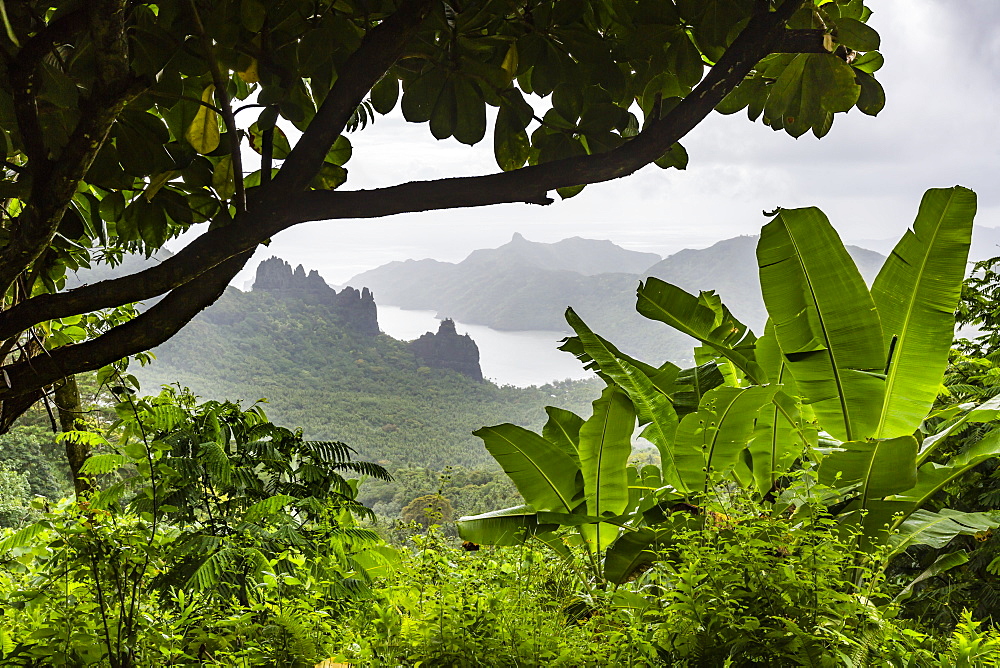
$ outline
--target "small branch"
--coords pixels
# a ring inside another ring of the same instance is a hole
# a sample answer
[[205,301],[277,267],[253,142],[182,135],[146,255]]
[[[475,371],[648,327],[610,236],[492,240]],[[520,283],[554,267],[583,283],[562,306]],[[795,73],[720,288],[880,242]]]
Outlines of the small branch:
[[155,97],[159,97],[176,100],[184,100],[193,102],[212,110],[220,115],[223,115],[223,110],[216,106],[204,101],[202,99],[184,95],[175,95],[153,90],[150,90],[146,93]]
[[787,29],[783,33],[779,42],[774,49],[774,53],[831,53],[828,33],[821,29]]
[[0,294],[4,294],[16,278],[49,247],[64,213],[76,191],[77,185],[86,173],[119,114],[126,104],[148,86],[146,82],[129,80],[113,94],[90,97],[81,101],[80,120],[72,133],[57,162],[44,161],[44,168],[29,160],[28,168],[32,176],[31,191],[24,208],[13,223],[7,245],[0,250]]
[[234,114],[237,114],[245,110],[253,108],[265,108],[270,105],[255,103],[243,105],[236,109],[235,108]]
[[308,127],[290,153],[272,185],[288,194],[304,190],[320,169],[327,153],[340,134],[344,131],[354,112],[374,85],[401,56],[411,37],[431,9],[432,0],[402,0],[399,9],[368,32],[358,48],[338,71],[339,76]]
[[87,13],[85,9],[77,9],[46,25],[27,41],[8,65],[7,69],[13,86],[15,114],[28,158],[37,162],[45,161],[47,157],[35,102],[35,97],[38,91],[37,68],[44,57],[51,52],[55,45],[63,43],[87,26]]
[[272,178],[273,153],[274,127],[269,128],[262,132],[261,161],[261,181],[262,185],[271,182]]
[[228,81],[221,72],[218,61],[215,57],[212,41],[206,32],[196,5],[196,0],[189,0],[196,27],[200,37],[205,57],[209,65],[215,87],[215,93],[217,102],[222,111],[222,117],[227,130],[227,134],[230,146],[230,155],[233,167],[235,191],[235,203],[238,214],[246,211],[246,198],[243,180],[242,158],[240,148],[240,135],[235,118],[227,88]]
[[2,400],[2,409],[0,409],[0,433],[6,433],[13,425],[16,420],[43,397],[43,392],[40,388],[32,392],[26,393],[17,397]]
[[698,86],[663,118],[650,120],[637,137],[606,153],[576,157],[485,176],[454,178],[409,183],[366,191],[311,191],[303,193],[290,205],[288,214],[294,219],[311,221],[344,218],[373,218],[407,212],[483,206],[504,203],[550,204],[548,192],[566,186],[604,182],[626,176],[654,161],[701,122],[752,70],[761,59],[774,51],[783,39],[785,22],[802,4],[802,0],[787,0],[777,11],[755,16]]
[[7,169],[13,171],[18,174],[26,174],[28,170],[25,166],[18,165],[8,160],[3,160],[3,166]]
[[[67,207],[122,108],[148,84],[134,81],[128,69],[123,20],[123,1],[93,0],[80,10],[51,23],[26,45],[8,69],[14,86],[14,104],[20,132],[28,159],[27,169],[31,179],[31,191],[19,216],[13,221],[8,242],[0,252],[0,294],[4,294],[14,282],[49,246]],[[80,118],[56,161],[50,161],[38,117],[35,95],[38,91],[37,64],[56,44],[63,42],[85,26],[90,31],[98,77],[87,96],[80,103]]]
[[250,259],[253,252],[249,251],[233,257],[202,275],[201,280],[186,284],[170,292],[164,299],[136,318],[113,328],[93,340],[74,345],[69,345],[0,368],[10,380],[10,387],[0,389],[0,398],[4,403],[5,413],[7,402],[13,398],[32,393],[72,373],[94,370],[127,356],[153,348],[173,336],[198,313],[220,297],[230,281]]

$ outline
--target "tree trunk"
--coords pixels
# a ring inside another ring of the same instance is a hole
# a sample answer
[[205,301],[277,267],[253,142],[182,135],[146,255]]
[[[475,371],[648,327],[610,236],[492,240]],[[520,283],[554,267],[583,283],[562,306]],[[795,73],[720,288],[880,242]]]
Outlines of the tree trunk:
[[[54,397],[61,431],[66,432],[83,429],[81,404],[79,392],[75,376],[70,375],[55,384]],[[85,443],[72,439],[66,439],[64,443],[66,451],[66,455],[73,481],[76,494],[78,498],[83,494],[92,490],[92,485],[80,473],[84,463],[90,455],[90,447]]]

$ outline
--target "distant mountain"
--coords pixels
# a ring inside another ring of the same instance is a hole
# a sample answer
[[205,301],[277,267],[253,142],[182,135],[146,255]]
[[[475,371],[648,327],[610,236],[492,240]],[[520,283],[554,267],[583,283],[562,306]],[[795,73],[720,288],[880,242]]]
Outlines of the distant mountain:
[[[567,305],[580,303],[595,292],[613,294],[630,285],[634,277],[661,259],[659,255],[626,250],[608,241],[589,240],[576,237],[550,244],[529,241],[516,233],[510,242],[495,249],[476,250],[458,264],[427,259],[393,262],[353,277],[348,283],[367,286],[377,293],[381,302],[406,308],[436,310],[441,314],[465,322],[487,325],[500,330],[564,329],[561,312]],[[533,302],[542,305],[561,304],[554,317],[550,308],[535,308]]]
[[[269,294],[281,300],[296,300],[312,305],[328,306],[329,313],[335,315],[343,326],[354,332],[371,336],[378,335],[380,331],[377,320],[377,309],[373,296],[367,287],[360,291],[350,286],[346,287],[339,293],[325,282],[315,269],[307,274],[301,264],[293,270],[287,262],[277,257],[272,257],[258,264],[253,292]],[[242,314],[235,312],[231,317],[241,318]],[[209,317],[214,317],[211,310]]]
[[[572,306],[593,329],[618,345],[624,351],[656,364],[668,359],[683,364],[691,359],[693,340],[662,324],[645,319],[635,312],[635,291],[640,280],[653,275],[695,294],[702,290],[716,290],[738,318],[760,333],[767,316],[760,294],[755,255],[757,236],[743,236],[722,241],[706,249],[686,249],[641,270],[620,270],[613,273],[586,273],[569,270],[578,254],[569,259],[553,258],[548,266],[539,259],[544,251],[549,257],[559,249],[570,251],[587,240],[572,239],[554,244],[535,244],[518,235],[509,243],[497,249],[477,250],[457,264],[428,260],[392,262],[354,277],[350,282],[369,286],[383,303],[410,309],[435,310],[441,316],[505,331],[538,329],[568,331],[563,315],[567,306]],[[872,281],[885,258],[875,252],[853,246],[848,249],[866,280]]]
[[554,243],[544,243],[528,241],[519,233],[515,233],[510,242],[496,249],[484,249],[473,251],[463,263],[471,264],[496,262],[518,264],[549,270],[563,270],[577,273],[587,276],[605,273],[640,273],[663,258],[654,253],[631,251],[616,245],[608,240],[597,240],[573,237]]
[[274,257],[260,264],[251,293],[231,288],[176,335],[153,351],[157,358],[150,366],[130,368],[147,392],[154,392],[159,384],[179,382],[204,398],[256,400],[266,396],[268,416],[278,424],[302,428],[307,438],[342,441],[357,449],[362,457],[380,461],[394,470],[408,466],[423,466],[438,470],[448,465],[472,467],[494,466],[481,441],[470,432],[486,425],[511,422],[538,430],[545,420],[544,405],[553,404],[582,414],[599,392],[596,381],[561,382],[533,388],[499,387],[481,379],[475,342],[445,326],[422,345],[398,341],[378,331],[376,305],[369,290],[346,287],[340,293],[328,287],[319,275]]
[[[755,332],[760,333],[767,318],[766,310],[761,297],[759,277],[755,251],[759,237],[755,235],[746,235],[720,241],[706,249],[686,249],[672,255],[647,270],[645,276],[654,276],[694,294],[702,290],[715,290],[737,318],[750,326]],[[849,245],[847,249],[865,280],[871,285],[886,258],[882,255],[867,249]]]

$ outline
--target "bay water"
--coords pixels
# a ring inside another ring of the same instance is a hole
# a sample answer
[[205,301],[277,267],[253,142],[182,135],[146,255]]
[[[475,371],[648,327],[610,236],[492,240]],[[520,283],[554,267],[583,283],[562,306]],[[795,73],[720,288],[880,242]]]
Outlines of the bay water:
[[[479,347],[480,363],[484,377],[499,385],[512,385],[522,387],[545,384],[557,380],[591,378],[594,374],[585,370],[575,356],[557,349],[559,342],[568,335],[558,331],[499,331],[485,326],[468,324],[456,321],[456,331],[460,334],[469,334]],[[410,310],[378,304],[378,322],[382,331],[393,338],[410,341],[429,331],[436,332],[440,322],[434,311]]]

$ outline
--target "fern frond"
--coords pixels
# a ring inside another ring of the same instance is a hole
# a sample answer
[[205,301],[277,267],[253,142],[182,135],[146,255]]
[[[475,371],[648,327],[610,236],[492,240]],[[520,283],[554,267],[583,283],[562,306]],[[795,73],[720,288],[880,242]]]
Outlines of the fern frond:
[[209,474],[219,482],[225,485],[230,484],[232,475],[232,466],[229,457],[221,446],[217,442],[210,441],[199,444],[199,457],[204,463]]
[[265,499],[250,506],[244,515],[243,522],[252,524],[258,522],[266,517],[275,515],[286,506],[295,501],[295,497],[284,494],[279,494]]
[[0,541],[0,555],[16,548],[26,547],[33,542],[45,531],[49,528],[47,522],[36,522],[25,527],[6,537]]
[[349,132],[353,132],[364,129],[370,123],[374,123],[376,115],[370,99],[362,101],[354,111],[345,128]]
[[349,470],[359,474],[387,482],[391,482],[393,478],[389,472],[383,467],[374,463],[363,461],[350,461],[348,462],[341,462],[334,465],[337,469]]
[[114,472],[130,463],[131,460],[126,455],[108,453],[93,455],[86,459],[80,470],[82,474],[102,475]]
[[217,586],[223,580],[226,570],[232,565],[234,557],[239,553],[233,548],[223,548],[211,554],[201,562],[188,579],[184,588],[200,591],[207,591]]

